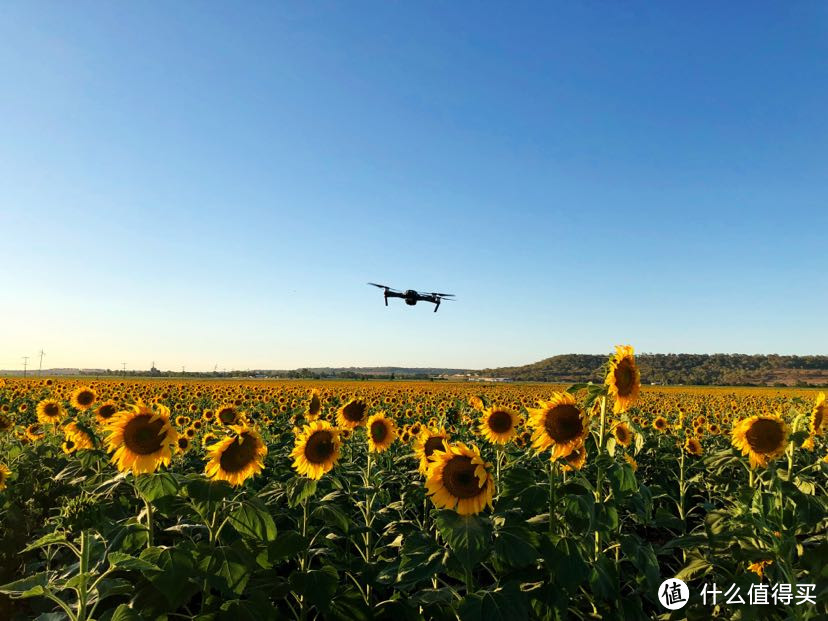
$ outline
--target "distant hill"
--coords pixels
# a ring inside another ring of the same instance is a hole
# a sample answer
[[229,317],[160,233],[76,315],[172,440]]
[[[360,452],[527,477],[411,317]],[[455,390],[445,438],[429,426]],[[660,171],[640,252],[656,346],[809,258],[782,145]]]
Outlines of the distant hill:
[[[651,354],[643,353],[636,356],[644,384],[678,385],[682,384],[711,385],[824,386],[828,386],[828,356],[795,356],[728,354]],[[218,372],[187,372],[183,376],[193,378],[228,378],[251,377],[261,378],[358,379],[423,379],[439,377],[462,380],[467,374],[481,378],[503,378],[519,381],[532,381],[557,383],[598,382],[603,381],[603,366],[607,360],[607,355],[567,354],[551,357],[528,365],[477,370],[425,367],[323,367],[288,370],[237,370]],[[42,376],[122,376],[122,371],[105,369],[67,369],[43,369]],[[138,370],[126,372],[126,377],[182,377],[179,371]],[[22,371],[0,371],[0,375],[21,376]],[[30,370],[27,375],[35,377],[36,373]]]
[[[741,385],[828,386],[828,356],[795,356],[728,354],[641,354],[636,357],[643,383],[650,384]],[[523,366],[486,369],[479,371],[482,376],[507,378],[519,381],[536,381],[566,383],[603,380],[603,367],[608,357],[603,355],[568,354],[556,356]]]

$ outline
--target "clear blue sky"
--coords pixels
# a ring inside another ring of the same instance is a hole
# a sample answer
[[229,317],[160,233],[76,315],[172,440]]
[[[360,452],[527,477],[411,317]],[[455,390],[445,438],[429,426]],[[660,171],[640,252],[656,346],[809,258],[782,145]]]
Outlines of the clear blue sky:
[[[43,346],[46,366],[158,367],[191,369],[363,365],[480,367],[527,363],[561,352],[607,353],[618,342],[651,352],[828,353],[828,4],[821,2],[496,2],[207,2],[22,2],[0,4],[0,258],[2,262],[0,368],[17,368]],[[380,293],[365,281],[458,294],[435,315],[430,305],[383,307]]]

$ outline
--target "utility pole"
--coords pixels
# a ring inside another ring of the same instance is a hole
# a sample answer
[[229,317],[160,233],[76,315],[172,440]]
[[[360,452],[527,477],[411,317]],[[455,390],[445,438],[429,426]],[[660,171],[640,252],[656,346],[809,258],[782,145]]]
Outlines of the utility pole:
[[39,353],[40,358],[38,372],[38,377],[42,376],[41,375],[42,369],[42,363],[43,357],[46,353],[41,349]]
[[26,377],[27,373],[27,364],[29,357],[27,356],[23,356],[24,366],[23,373],[23,377]]
[[125,378],[126,374],[126,362],[122,362],[122,367],[123,375]]
[[181,368],[182,370],[182,375],[186,374],[185,373],[185,367],[183,364]]

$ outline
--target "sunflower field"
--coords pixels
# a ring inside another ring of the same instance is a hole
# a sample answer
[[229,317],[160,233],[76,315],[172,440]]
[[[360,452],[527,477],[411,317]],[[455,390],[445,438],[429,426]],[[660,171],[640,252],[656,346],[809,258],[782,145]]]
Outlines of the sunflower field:
[[[0,619],[56,621],[340,619],[828,619],[828,516],[825,394],[807,389],[641,387],[632,347],[618,347],[606,364],[606,383],[568,386],[429,382],[91,380],[30,378],[0,379]],[[743,594],[760,586],[812,584],[812,601],[798,603],[775,593],[763,605],[703,601],[699,591],[708,585],[736,585]],[[658,602],[659,585],[667,578],[681,578],[691,587],[689,604],[671,611]]]

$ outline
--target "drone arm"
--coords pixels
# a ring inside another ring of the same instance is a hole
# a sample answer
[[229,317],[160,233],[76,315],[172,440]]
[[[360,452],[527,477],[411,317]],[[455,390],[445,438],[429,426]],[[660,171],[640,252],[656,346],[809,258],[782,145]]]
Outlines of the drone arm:
[[439,307],[440,303],[440,299],[438,298],[436,302],[434,312],[436,313]]
[[385,306],[388,306],[388,293],[387,289],[384,293],[384,298]]

